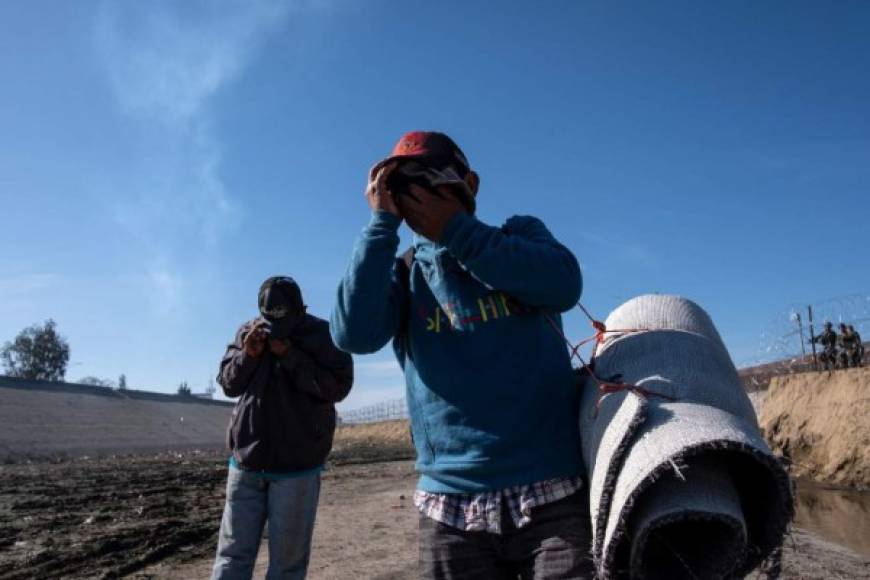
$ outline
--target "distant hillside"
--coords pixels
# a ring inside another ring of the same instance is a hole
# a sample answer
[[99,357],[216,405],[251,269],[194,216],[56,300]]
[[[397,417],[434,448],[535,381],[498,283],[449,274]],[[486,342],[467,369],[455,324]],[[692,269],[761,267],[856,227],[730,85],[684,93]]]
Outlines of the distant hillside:
[[160,401],[169,402],[182,402],[201,404],[209,404],[223,406],[234,406],[233,402],[216,400],[200,397],[195,395],[187,397],[171,394],[131,389],[120,390],[108,387],[86,384],[32,380],[9,377],[0,375],[0,388],[4,388],[84,394],[125,399]]
[[223,447],[226,429],[234,403],[222,401],[133,390],[115,390],[110,388],[79,384],[21,380],[0,376],[0,459],[11,460],[26,458],[94,454],[131,453],[195,449],[214,449]]

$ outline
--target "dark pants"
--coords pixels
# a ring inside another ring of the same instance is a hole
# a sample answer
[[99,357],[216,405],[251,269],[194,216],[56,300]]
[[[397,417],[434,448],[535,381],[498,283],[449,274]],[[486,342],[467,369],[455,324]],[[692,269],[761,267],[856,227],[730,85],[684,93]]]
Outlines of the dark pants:
[[420,514],[420,576],[427,580],[543,580],[590,579],[594,577],[590,553],[591,545],[591,525],[586,491],[582,490],[565,499],[534,508],[532,512],[532,521],[521,529],[515,528],[506,510],[502,512],[502,535],[485,532],[466,532],[437,522]]

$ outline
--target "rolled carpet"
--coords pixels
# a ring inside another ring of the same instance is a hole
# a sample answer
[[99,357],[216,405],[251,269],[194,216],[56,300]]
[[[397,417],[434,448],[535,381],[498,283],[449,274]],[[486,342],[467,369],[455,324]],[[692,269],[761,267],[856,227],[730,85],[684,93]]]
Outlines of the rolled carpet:
[[632,329],[625,334],[613,334],[601,345],[594,360],[595,375],[604,379],[621,375],[621,382],[643,389],[626,389],[600,396],[597,383],[590,375],[582,379],[580,425],[584,460],[588,473],[593,532],[593,553],[598,575],[603,578],[729,578],[747,575],[780,545],[793,512],[790,479],[763,439],[754,412],[727,351],[708,315],[693,302],[676,296],[650,295],[633,299],[613,311],[604,323],[609,330]]

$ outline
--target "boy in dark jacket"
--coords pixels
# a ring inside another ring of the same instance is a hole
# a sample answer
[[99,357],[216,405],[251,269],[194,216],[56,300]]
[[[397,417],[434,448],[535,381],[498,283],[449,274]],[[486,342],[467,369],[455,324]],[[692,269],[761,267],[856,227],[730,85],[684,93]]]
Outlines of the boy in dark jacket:
[[271,277],[261,285],[258,302],[261,317],[242,325],[222,360],[218,381],[227,396],[240,397],[234,410],[228,431],[228,446],[231,452],[225,507],[212,579],[230,580],[251,578],[265,521],[269,522],[269,566],[267,578],[305,578],[320,487],[320,471],[331,448],[336,422],[334,404],[348,395],[353,379],[353,365],[351,356],[337,349],[331,340],[327,322],[306,313],[299,286],[290,277]]
[[[374,353],[391,340],[405,375],[408,405],[420,479],[414,501],[420,511],[420,560],[422,577],[429,579],[554,578],[592,577],[589,557],[590,527],[579,446],[578,397],[568,353],[557,329],[561,324],[560,313],[574,307],[582,291],[578,260],[534,217],[512,217],[501,228],[484,224],[474,215],[478,180],[458,146],[443,133],[413,132],[402,137],[390,157],[372,168],[366,193],[373,215],[357,242],[331,318],[332,336],[339,347],[354,353]],[[399,225],[404,220],[416,234],[412,251],[397,259]]]

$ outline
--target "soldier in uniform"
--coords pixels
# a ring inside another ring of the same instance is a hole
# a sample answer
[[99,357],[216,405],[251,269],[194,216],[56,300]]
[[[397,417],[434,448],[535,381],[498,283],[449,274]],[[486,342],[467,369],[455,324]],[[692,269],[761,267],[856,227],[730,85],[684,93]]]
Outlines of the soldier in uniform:
[[829,370],[834,369],[837,361],[837,336],[832,327],[832,323],[828,321],[824,325],[824,331],[820,335],[813,338],[810,342],[819,343],[824,348],[819,358],[824,370]]
[[849,332],[845,323],[839,323],[839,334],[837,337],[837,347],[838,345],[837,362],[838,366],[843,369],[847,369],[850,365],[851,356],[854,349],[852,336]]
[[853,338],[853,340],[855,347],[851,360],[851,366],[856,367],[863,366],[863,362],[865,350],[860,334],[855,329],[853,325],[849,325],[848,329]]

